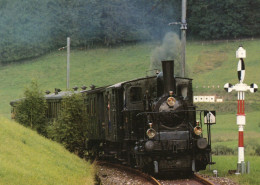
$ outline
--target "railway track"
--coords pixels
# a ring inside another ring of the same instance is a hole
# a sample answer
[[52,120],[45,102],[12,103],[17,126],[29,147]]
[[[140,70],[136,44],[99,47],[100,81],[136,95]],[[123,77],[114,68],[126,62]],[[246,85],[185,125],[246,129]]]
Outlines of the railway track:
[[[107,177],[109,178],[107,184],[138,184],[157,185],[161,185],[161,184],[158,180],[151,176],[140,171],[129,167],[114,163],[111,163],[103,161],[98,161],[96,162],[96,166],[98,169],[98,175],[101,180],[101,184],[105,185]],[[112,174],[114,177],[112,176],[108,176]],[[115,176],[115,180],[113,180],[113,179]],[[102,182],[102,178],[103,180],[105,182]]]
[[193,178],[202,183],[205,185],[215,185],[213,183],[202,177],[197,174],[196,175],[195,173]]
[[195,174],[189,178],[174,179],[162,180],[157,180],[159,181],[161,185],[177,185],[175,184],[182,185],[213,185],[215,184],[211,182],[197,174]]
[[97,176],[98,174],[100,180],[99,184],[105,185],[108,184],[137,184],[158,185],[171,185],[175,184],[182,185],[214,185],[213,183],[204,178],[197,174],[195,174],[191,178],[185,179],[179,179],[163,180],[159,180],[153,177],[138,170],[125,166],[123,166],[119,164],[111,163],[103,161],[98,161],[94,164],[96,164],[97,170]]

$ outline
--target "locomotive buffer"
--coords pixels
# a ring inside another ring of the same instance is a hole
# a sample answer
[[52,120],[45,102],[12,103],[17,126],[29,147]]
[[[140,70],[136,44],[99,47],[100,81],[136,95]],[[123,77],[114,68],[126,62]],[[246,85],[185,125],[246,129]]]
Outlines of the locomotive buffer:
[[[244,142],[243,135],[244,127],[246,123],[245,109],[245,105],[244,101],[245,97],[245,92],[249,90],[251,93],[255,93],[257,91],[258,87],[257,85],[253,83],[249,86],[247,84],[243,83],[245,76],[245,67],[244,60],[242,59],[246,58],[246,49],[245,51],[241,45],[236,52],[236,58],[239,58],[237,70],[239,83],[235,85],[229,84],[231,83],[225,83],[224,88],[228,93],[233,91],[234,90],[238,92],[237,116],[237,122],[239,135],[238,133],[238,161],[236,174],[241,174],[245,173],[244,151]],[[249,173],[249,164],[248,162],[247,169],[247,173]]]

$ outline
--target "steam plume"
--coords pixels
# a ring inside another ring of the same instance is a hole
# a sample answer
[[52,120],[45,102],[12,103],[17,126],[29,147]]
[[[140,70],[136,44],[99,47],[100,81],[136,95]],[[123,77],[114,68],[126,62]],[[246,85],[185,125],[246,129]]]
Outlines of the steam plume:
[[172,60],[176,61],[174,62],[175,68],[174,66],[175,71],[175,75],[180,75],[180,69],[181,63],[180,65],[181,59],[181,42],[177,34],[173,32],[168,32],[165,36],[163,40],[163,42],[161,46],[155,48],[152,52],[151,56],[151,60],[150,69],[157,69],[161,70],[161,61],[164,60]]

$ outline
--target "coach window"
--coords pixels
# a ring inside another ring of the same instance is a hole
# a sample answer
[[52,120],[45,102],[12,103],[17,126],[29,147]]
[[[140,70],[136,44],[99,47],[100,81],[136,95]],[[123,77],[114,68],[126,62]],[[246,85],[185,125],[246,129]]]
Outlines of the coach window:
[[54,102],[54,117],[57,117],[57,102]]
[[180,96],[182,96],[185,100],[187,98],[188,94],[188,89],[187,85],[178,85],[177,90],[177,95]]
[[96,115],[96,98],[94,96],[93,101],[93,115]]
[[181,93],[184,99],[186,99],[186,98],[188,95],[188,87],[186,86],[182,86]]
[[88,97],[87,102],[87,106],[86,104],[87,110],[87,114],[90,115],[90,99]]
[[142,101],[142,88],[140,87],[131,87],[130,90],[130,102],[133,103]]
[[51,118],[51,103],[48,103],[48,110],[47,115],[48,113],[48,118]]
[[91,97],[90,104],[91,109],[90,113],[91,111],[91,116],[95,115],[94,114],[94,102],[92,98]]

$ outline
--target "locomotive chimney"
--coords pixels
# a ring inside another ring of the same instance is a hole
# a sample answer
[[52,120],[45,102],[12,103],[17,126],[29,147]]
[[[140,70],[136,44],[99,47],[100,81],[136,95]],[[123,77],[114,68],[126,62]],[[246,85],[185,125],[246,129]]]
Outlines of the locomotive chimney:
[[172,60],[168,60],[166,61],[162,61],[163,78],[164,90],[164,94],[169,94],[169,91],[173,91],[174,95],[176,92],[175,88],[176,84],[175,86],[174,71],[174,61]]

